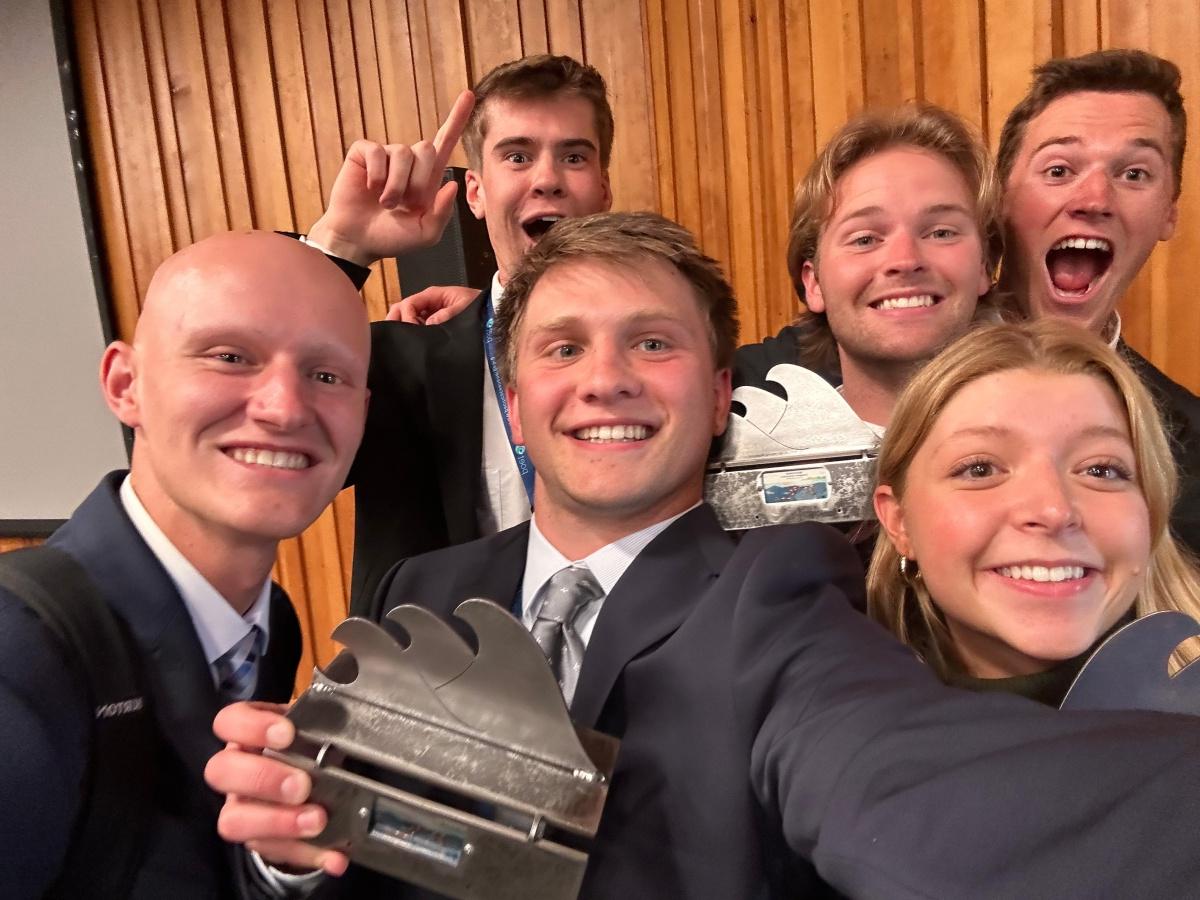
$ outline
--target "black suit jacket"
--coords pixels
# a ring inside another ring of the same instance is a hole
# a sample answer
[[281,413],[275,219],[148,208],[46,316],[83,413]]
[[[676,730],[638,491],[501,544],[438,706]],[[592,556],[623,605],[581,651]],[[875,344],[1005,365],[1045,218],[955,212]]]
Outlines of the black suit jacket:
[[355,540],[351,613],[363,614],[385,574],[399,560],[479,537],[477,511],[481,488],[483,369],[483,323],[489,291],[485,291],[462,313],[442,325],[430,326],[391,322],[373,322],[369,385],[371,393],[364,437],[349,477],[356,488]]
[[[144,860],[132,896],[140,898],[225,898],[237,894],[234,853],[215,833],[220,800],[203,782],[203,767],[220,746],[212,732],[212,721],[220,705],[210,671],[185,606],[168,575],[136,531],[121,506],[117,491],[126,473],[108,475],[49,542],[77,558],[114,611],[126,624],[138,651],[160,741],[154,811]],[[0,892],[5,898],[40,897],[60,870],[80,806],[81,786],[87,768],[89,710],[86,692],[49,631],[21,601],[0,589],[0,734],[6,757],[0,768]],[[299,625],[286,595],[276,586],[271,597],[270,644],[261,662],[257,698],[283,703],[291,696],[300,650]]]
[[1200,397],[1170,379],[1129,346],[1122,341],[1118,346],[1119,353],[1130,363],[1154,396],[1159,405],[1172,442],[1172,448],[1180,480],[1178,497],[1172,512],[1171,526],[1175,536],[1200,558]]
[[[621,737],[620,756],[581,895],[586,898],[712,900],[829,896],[827,880],[850,895],[878,898],[1184,896],[1200,874],[1200,840],[1167,811],[1200,802],[1200,720],[1156,715],[1068,715],[1014,697],[974,695],[944,687],[901,646],[849,607],[847,599],[862,591],[862,575],[847,544],[828,527],[812,524],[757,530],[735,545],[704,506],[679,519],[645,549],[606,598],[588,646],[571,712],[577,722]],[[522,580],[528,528],[523,527],[406,562],[392,576],[378,610],[403,602],[420,603],[445,616],[466,597],[483,596],[509,606]],[[355,868],[339,888],[354,897],[413,896],[382,877]]]

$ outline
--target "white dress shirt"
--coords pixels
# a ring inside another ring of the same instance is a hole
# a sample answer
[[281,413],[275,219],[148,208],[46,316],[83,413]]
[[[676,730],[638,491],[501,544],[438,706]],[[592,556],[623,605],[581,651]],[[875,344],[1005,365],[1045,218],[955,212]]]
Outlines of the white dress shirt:
[[[482,429],[481,491],[476,513],[480,534],[486,536],[519,524],[530,518],[531,510],[527,491],[513,455],[486,356],[483,360],[484,372],[483,384]],[[493,309],[498,312],[503,299],[503,289],[497,272],[493,278],[491,294]]]
[[586,605],[575,620],[574,627],[586,649],[605,598],[609,595],[628,568],[647,545],[679,517],[699,505],[699,502],[683,512],[612,542],[580,560],[569,560],[547,540],[538,527],[535,514],[531,523],[522,589],[522,623],[531,630],[544,599],[542,589],[554,574],[572,564],[590,569],[605,593],[598,602]]
[[131,479],[127,476],[119,489],[120,500],[134,527],[164,568],[182,598],[200,643],[216,687],[218,682],[214,663],[238,643],[242,641],[255,625],[262,629],[265,647],[269,641],[270,579],[265,580],[257,598],[245,616],[239,615],[229,603],[182,554],[165,535],[146,510],[132,487]]

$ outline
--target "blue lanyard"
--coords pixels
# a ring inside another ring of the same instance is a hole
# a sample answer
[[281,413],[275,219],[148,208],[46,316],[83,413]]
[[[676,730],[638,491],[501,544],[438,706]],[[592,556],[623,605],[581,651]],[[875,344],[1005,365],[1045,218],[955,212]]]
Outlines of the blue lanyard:
[[496,362],[493,332],[494,309],[490,293],[487,300],[484,334],[484,348],[495,393],[510,446],[532,509],[534,498],[534,481],[535,471],[532,461],[527,457],[525,444],[513,443],[511,426],[509,420],[509,407]]

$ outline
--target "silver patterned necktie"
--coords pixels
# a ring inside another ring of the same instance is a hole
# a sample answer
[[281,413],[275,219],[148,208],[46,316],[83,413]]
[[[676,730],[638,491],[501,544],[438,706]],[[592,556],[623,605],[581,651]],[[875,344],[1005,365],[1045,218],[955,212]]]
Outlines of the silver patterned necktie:
[[547,657],[562,689],[564,699],[569,707],[574,694],[584,653],[584,644],[574,625],[576,618],[587,605],[602,598],[605,592],[587,567],[573,566],[562,569],[552,576],[543,592],[543,599],[531,631],[533,637]]
[[224,703],[250,699],[253,695],[257,686],[258,662],[264,648],[264,633],[258,625],[253,625],[248,633],[214,662],[218,683],[218,691]]

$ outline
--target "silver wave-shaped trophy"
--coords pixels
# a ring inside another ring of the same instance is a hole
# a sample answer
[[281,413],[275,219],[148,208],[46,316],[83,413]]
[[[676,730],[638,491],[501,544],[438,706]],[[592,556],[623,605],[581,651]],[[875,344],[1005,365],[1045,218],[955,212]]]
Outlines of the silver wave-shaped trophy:
[[312,843],[346,852],[355,862],[459,900],[575,900],[587,861],[586,846],[598,826],[619,744],[616,739],[573,725],[546,657],[520,622],[491,601],[474,599],[461,602],[454,614],[473,630],[479,649],[473,651],[451,626],[423,608],[407,605],[392,609],[385,618],[408,635],[405,647],[380,626],[360,618],[346,619],[332,634],[345,648],[288,711],[298,735],[286,752],[270,754],[312,774],[312,800],[328,809],[328,825]]
[[796,365],[782,364],[772,367],[766,379],[784,387],[786,400],[753,385],[736,388],[732,397],[746,408],[745,416],[731,414],[722,451],[710,465],[706,477],[705,496],[725,530],[739,530],[799,521],[851,522],[874,518],[872,496],[875,461],[879,440],[873,431],[856,415],[838,392],[816,373]]

